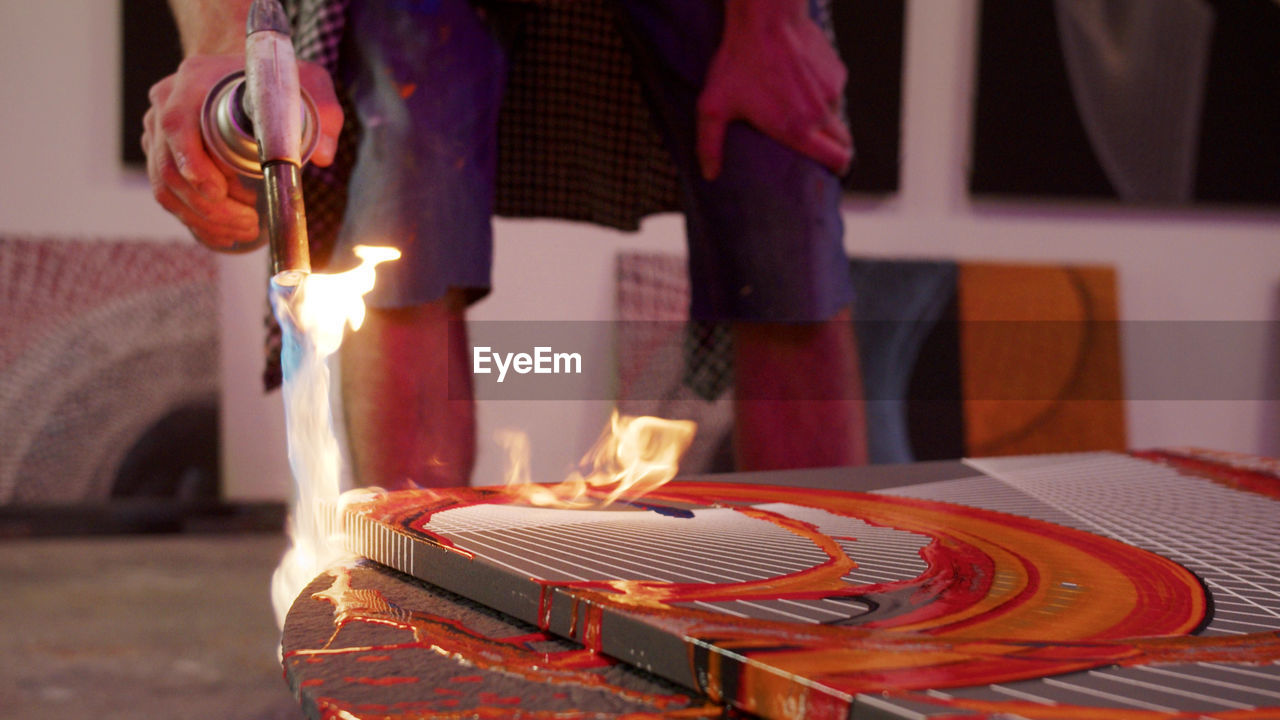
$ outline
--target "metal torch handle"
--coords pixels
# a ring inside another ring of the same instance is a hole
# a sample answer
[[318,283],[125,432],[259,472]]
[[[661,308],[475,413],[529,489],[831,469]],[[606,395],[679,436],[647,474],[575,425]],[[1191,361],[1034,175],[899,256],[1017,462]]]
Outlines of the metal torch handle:
[[245,108],[252,120],[265,182],[268,236],[271,253],[273,274],[310,272],[309,252],[303,197],[301,187],[302,101],[298,67],[291,40],[288,20],[278,0],[254,0],[249,11],[246,30],[246,79]]

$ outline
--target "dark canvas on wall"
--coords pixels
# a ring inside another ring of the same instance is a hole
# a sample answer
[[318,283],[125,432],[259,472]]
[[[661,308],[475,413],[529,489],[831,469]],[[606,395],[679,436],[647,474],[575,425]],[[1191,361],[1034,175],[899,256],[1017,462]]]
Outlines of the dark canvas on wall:
[[143,115],[149,106],[148,91],[153,84],[174,71],[181,60],[182,54],[177,30],[165,0],[121,0],[122,96],[120,134],[120,156],[123,163],[141,167],[146,163],[140,145]]
[[849,191],[868,193],[891,193],[899,188],[899,166],[905,5],[903,0],[833,0],[832,10],[838,43],[850,74],[845,95],[849,120],[856,147],[856,156],[846,182]]
[[[977,88],[970,189],[976,195],[1037,196],[1124,201],[1152,205],[1192,203],[1271,205],[1280,204],[1280,5],[1271,0],[1205,0],[1176,3],[1191,15],[1205,17],[1203,53],[1192,142],[1184,147],[1192,164],[1184,194],[1146,196],[1121,188],[1113,165],[1109,171],[1097,136],[1091,136],[1073,88],[1063,33],[1062,7],[1052,0],[986,0],[982,3]],[[1126,142],[1142,143],[1150,133],[1145,131],[1112,141],[1123,150]],[[1163,0],[1144,0],[1165,15],[1174,7]],[[1108,8],[1140,7],[1132,0]],[[1151,122],[1142,127],[1162,129],[1162,122]],[[1174,52],[1173,62],[1185,62]],[[1157,73],[1156,82],[1168,81]]]

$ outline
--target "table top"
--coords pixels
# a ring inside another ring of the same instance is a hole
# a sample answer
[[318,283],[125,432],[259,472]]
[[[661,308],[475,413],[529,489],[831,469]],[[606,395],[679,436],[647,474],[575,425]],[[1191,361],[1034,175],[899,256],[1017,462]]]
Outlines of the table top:
[[[1211,600],[1190,640],[1151,642],[1130,631],[1106,641],[1132,642],[1141,651],[1111,663],[1088,662],[1072,674],[957,687],[955,682],[918,683],[907,692],[855,692],[845,703],[851,717],[985,717],[998,712],[1038,718],[1069,708],[1074,712],[1234,713],[1267,715],[1280,707],[1280,553],[1280,487],[1267,472],[1206,463],[1205,458],[1094,453],[874,468],[731,475],[722,479],[737,487],[762,482],[784,486],[835,484],[870,491],[890,505],[944,508],[1032,519],[1049,539],[1097,537],[1116,546],[1142,548],[1175,573],[1187,568]],[[311,717],[390,717],[503,716],[521,712],[694,717],[719,715],[722,710],[676,684],[585,651],[580,645],[548,635],[548,629],[600,648],[601,624],[589,593],[572,595],[558,608],[535,597],[536,613],[524,623],[401,572],[365,560],[361,565],[324,574],[297,598],[284,632],[285,674]],[[718,667],[715,693],[733,701],[745,696],[741,687],[727,687],[731,657],[724,647],[646,654],[648,645],[671,648],[648,628],[619,630],[605,622],[605,632],[633,639],[638,653],[614,653],[668,677]],[[515,587],[537,574],[521,564],[521,551],[495,555],[480,542],[500,529],[464,529],[446,535],[454,544],[476,550],[475,561],[506,565]],[[467,590],[459,576],[430,574],[455,567],[398,561],[414,554],[383,544],[365,548],[367,555]],[[857,572],[887,572],[874,533],[864,530],[850,553],[860,564]],[[469,588],[468,594],[501,607],[500,588]],[[1059,616],[1050,597],[1045,622],[1074,622],[1081,608]],[[908,552],[929,561],[904,571],[908,576],[937,561],[916,544]],[[773,718],[806,714],[804,708],[764,707]],[[1062,568],[1052,562],[1030,573],[1042,578]],[[1059,653],[1074,645],[1041,645],[1036,652]],[[748,672],[732,682],[764,683]],[[779,612],[777,604],[758,603],[766,615]],[[913,635],[924,649],[931,635]],[[812,626],[796,625],[797,640]],[[803,612],[796,602],[786,612]],[[885,543],[901,543],[891,533]]]
[[361,561],[357,566],[341,568],[317,577],[300,595],[289,616],[283,642],[285,672],[309,718],[333,717],[340,709],[356,717],[436,717],[456,714],[573,713],[587,711],[609,715],[678,713],[680,717],[720,717],[722,708],[655,676],[588,652],[580,645],[539,631],[536,627],[501,614],[462,597],[370,561]]

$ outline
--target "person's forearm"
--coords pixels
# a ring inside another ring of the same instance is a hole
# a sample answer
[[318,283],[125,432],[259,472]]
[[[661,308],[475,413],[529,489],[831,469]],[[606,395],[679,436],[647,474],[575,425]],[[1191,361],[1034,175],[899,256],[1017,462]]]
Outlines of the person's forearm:
[[185,56],[209,54],[223,54],[244,53],[246,21],[251,0],[168,0],[179,31]]

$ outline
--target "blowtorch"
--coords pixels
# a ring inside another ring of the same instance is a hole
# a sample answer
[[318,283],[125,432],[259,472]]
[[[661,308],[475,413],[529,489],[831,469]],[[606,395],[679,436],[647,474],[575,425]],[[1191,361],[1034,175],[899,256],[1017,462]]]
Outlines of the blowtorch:
[[318,117],[313,99],[301,88],[288,20],[279,0],[253,0],[246,23],[245,70],[223,78],[208,93],[200,116],[204,142],[213,157],[231,169],[257,190],[259,212],[265,214],[264,238],[234,251],[251,250],[269,243],[272,273],[278,283],[294,286],[311,269],[301,181],[301,165],[309,158],[318,138]]

